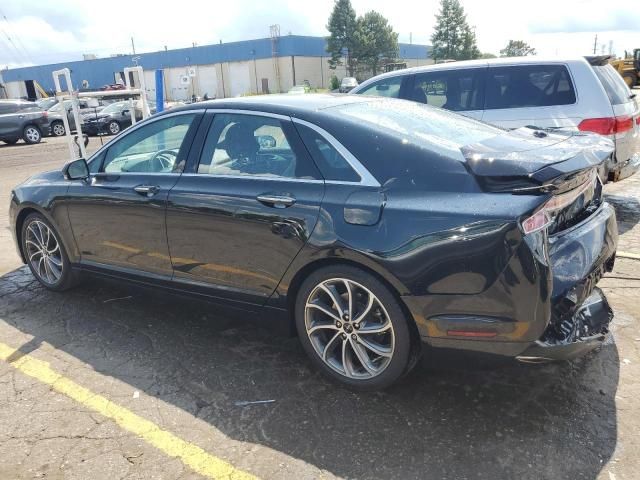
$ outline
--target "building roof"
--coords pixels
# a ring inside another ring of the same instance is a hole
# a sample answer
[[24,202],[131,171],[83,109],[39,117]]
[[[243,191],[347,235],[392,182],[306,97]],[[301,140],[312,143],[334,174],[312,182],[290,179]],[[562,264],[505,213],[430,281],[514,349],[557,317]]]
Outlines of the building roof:
[[[145,53],[119,56],[11,69],[1,71],[4,82],[35,80],[46,90],[54,90],[52,72],[67,67],[71,69],[73,86],[77,89],[83,80],[87,80],[92,88],[97,88],[107,83],[113,83],[113,72],[121,72],[125,68],[138,64],[146,70],[154,70],[166,68],[213,64],[217,63],[245,61],[272,57],[272,44],[269,38],[251,40]],[[322,37],[287,35],[279,38],[277,45],[277,56],[295,56],[326,57],[326,39]],[[399,56],[404,59],[421,58],[428,58],[431,48],[425,45],[399,44]]]

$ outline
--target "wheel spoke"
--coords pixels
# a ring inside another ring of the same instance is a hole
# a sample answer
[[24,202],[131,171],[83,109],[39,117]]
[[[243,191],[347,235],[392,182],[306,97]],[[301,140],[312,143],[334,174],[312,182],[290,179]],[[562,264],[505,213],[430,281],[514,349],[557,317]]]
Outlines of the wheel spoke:
[[57,265],[53,262],[52,261],[50,257],[46,259],[46,262],[48,266],[49,271],[51,275],[54,279],[54,281],[56,281],[60,278],[61,274],[59,270]]
[[351,282],[343,278],[343,282],[345,286],[347,294],[348,300],[348,314],[350,319],[353,319],[353,293],[351,287]]
[[347,348],[349,343],[346,340],[342,342],[342,364],[345,375],[350,378],[354,377],[354,372],[347,354],[348,348]]
[[335,347],[335,340],[339,338],[341,333],[337,332],[326,345],[323,351],[322,356],[323,360],[327,361],[327,356],[330,351],[332,351],[332,345],[334,349]]
[[375,296],[369,292],[368,295],[368,301],[366,306],[364,310],[360,313],[356,319],[354,319],[354,323],[358,323],[359,324],[368,314],[370,312],[373,305],[375,301]]
[[384,357],[391,357],[392,353],[392,348],[383,346],[377,343],[361,338],[358,339],[359,343],[369,350],[378,355]]
[[318,310],[322,312],[326,315],[332,318],[337,321],[341,321],[341,318],[337,315],[329,310],[325,307],[317,303],[307,303],[306,306],[308,308],[313,308]]
[[307,330],[307,333],[310,335],[316,332],[323,330],[332,330],[336,331],[339,329],[333,324],[319,324],[321,325],[316,325]]
[[334,303],[336,309],[340,311],[341,315],[345,310],[341,297],[333,285],[329,285],[329,286],[322,284],[321,287],[331,298]]
[[366,326],[361,327],[358,332],[360,334],[376,334],[383,333],[390,329],[392,325],[390,321],[386,321],[385,323],[381,325]]
[[42,257],[43,253],[42,250],[38,249],[36,249],[36,251],[30,254],[29,259],[29,261],[33,261],[34,259],[37,255],[41,255]]
[[49,255],[49,257],[48,257],[52,264],[56,266],[58,268],[62,268],[63,263],[61,258],[56,257]]
[[365,349],[355,341],[350,339],[349,341],[353,350],[355,353],[359,361],[365,370],[370,374],[374,375],[376,372],[375,368],[372,366],[371,361]]

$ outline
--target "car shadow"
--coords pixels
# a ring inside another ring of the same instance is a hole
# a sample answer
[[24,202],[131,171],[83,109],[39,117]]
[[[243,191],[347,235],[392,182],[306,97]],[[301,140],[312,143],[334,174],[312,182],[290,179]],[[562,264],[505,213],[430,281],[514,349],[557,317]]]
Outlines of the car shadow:
[[[29,353],[45,342],[85,363],[103,375],[113,377],[197,417],[234,440],[263,445],[338,476],[350,478],[514,478],[525,479],[596,478],[613,454],[617,436],[615,396],[619,374],[618,350],[612,341],[584,359],[542,366],[514,365],[488,370],[479,369],[470,364],[463,369],[430,368],[422,365],[389,391],[357,394],[333,384],[313,369],[296,339],[274,335],[270,328],[217,315],[214,307],[205,303],[98,280],[85,281],[82,286],[62,294],[47,292],[35,282],[25,267],[0,277],[0,319],[34,339],[20,348],[19,355]],[[240,407],[236,401],[276,400],[272,403]]]
[[636,197],[607,194],[605,196],[606,201],[612,205],[615,209],[618,226],[618,231],[619,235],[622,235],[633,228],[637,224],[640,222],[640,202]]

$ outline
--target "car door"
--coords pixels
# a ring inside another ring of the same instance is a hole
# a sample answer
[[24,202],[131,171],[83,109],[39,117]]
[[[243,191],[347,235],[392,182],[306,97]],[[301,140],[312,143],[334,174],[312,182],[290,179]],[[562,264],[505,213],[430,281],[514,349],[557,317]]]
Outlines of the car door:
[[91,174],[89,181],[75,181],[70,185],[67,202],[69,219],[82,264],[89,268],[110,268],[137,273],[152,274],[171,278],[172,270],[166,239],[165,213],[168,194],[178,179],[202,113],[180,112],[162,116],[140,125],[112,142],[89,163]]
[[191,289],[226,301],[260,305],[272,294],[290,263],[305,243],[316,225],[324,190],[324,181],[300,140],[289,118],[257,112],[234,112],[216,111],[209,125],[198,131],[198,137],[206,137],[201,151],[170,192],[167,213],[167,234],[174,271],[174,281],[189,284]]
[[18,130],[19,122],[17,113],[18,109],[16,105],[11,103],[4,103],[0,102],[0,137],[18,137],[22,134]]
[[442,70],[434,70],[415,74],[413,87],[408,94],[407,99],[456,112],[466,116],[480,120],[483,114],[484,92],[484,85],[486,66],[473,68]]
[[567,66],[562,64],[525,64],[527,65],[504,66],[491,65],[488,69],[485,90],[485,109],[482,120],[501,127],[511,129],[530,125],[545,128],[575,127],[582,119],[573,80]]

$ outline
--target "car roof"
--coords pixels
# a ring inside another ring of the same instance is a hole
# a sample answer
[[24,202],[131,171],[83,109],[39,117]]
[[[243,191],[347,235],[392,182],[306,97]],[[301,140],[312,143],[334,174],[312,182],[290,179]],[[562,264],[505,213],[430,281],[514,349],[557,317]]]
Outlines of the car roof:
[[485,59],[469,60],[432,64],[384,73],[371,78],[360,84],[359,89],[375,80],[391,77],[400,76],[432,71],[488,67],[490,66],[513,65],[553,64],[588,63],[584,57],[567,57],[550,56],[546,57],[542,56],[526,56],[524,57],[502,57],[490,59]]
[[25,105],[30,104],[37,107],[36,103],[28,100],[18,99],[0,99],[0,104],[12,104]]
[[340,105],[376,101],[382,101],[377,97],[351,96],[343,94],[324,94],[320,93],[300,95],[274,94],[212,100],[195,103],[164,111],[160,115],[177,111],[211,109],[252,110],[289,116],[302,115],[320,111],[326,108]]

